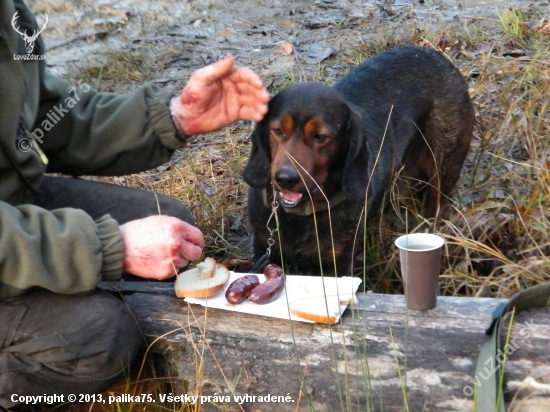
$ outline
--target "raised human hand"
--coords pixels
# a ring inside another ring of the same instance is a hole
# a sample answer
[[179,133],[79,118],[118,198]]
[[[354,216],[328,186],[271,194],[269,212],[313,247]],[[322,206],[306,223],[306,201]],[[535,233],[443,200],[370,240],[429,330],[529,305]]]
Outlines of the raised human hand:
[[172,100],[171,107],[180,131],[187,135],[206,133],[217,130],[229,125],[238,120],[249,120],[260,121],[267,111],[267,103],[270,97],[258,75],[248,68],[235,66],[233,56],[229,55],[219,61],[209,65],[194,72],[180,95]]

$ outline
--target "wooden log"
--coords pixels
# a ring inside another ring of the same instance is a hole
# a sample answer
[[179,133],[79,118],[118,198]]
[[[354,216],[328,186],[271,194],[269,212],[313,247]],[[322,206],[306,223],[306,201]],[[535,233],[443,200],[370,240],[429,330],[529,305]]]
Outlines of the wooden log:
[[[485,298],[439,297],[437,308],[426,312],[406,311],[403,295],[358,294],[359,303],[345,311],[340,324],[331,326],[288,321],[241,314],[191,305],[175,297],[170,283],[129,282],[115,283],[102,283],[104,289],[121,290],[139,320],[148,339],[156,342],[150,350],[163,354],[171,372],[181,381],[180,394],[202,395],[202,411],[218,410],[214,404],[227,406],[227,411],[387,411],[471,411],[473,407],[475,365],[493,309],[502,300]],[[511,338],[515,348],[506,362],[506,397],[509,410],[526,411],[550,411],[550,309],[528,310],[515,317]]]

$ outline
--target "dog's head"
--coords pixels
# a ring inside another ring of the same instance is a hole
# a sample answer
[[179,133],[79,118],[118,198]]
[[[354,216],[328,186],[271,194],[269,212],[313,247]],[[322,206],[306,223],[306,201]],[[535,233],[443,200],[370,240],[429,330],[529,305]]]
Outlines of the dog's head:
[[244,180],[251,186],[257,188],[265,188],[272,182],[281,203],[287,208],[297,207],[310,198],[321,201],[342,189],[347,199],[365,196],[368,165],[367,148],[359,114],[353,110],[340,93],[334,89],[319,83],[299,83],[286,88],[274,97],[269,104],[269,111],[263,120],[257,124],[252,136],[252,146],[251,155],[244,171]]

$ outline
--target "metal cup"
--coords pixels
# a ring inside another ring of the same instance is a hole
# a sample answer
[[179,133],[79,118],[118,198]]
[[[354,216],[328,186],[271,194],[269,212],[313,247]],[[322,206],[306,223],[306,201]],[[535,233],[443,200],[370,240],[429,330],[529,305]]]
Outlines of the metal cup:
[[438,292],[438,281],[440,272],[442,248],[445,242],[444,239],[437,235],[426,233],[416,233],[401,236],[394,242],[399,250],[399,254],[401,270],[404,282],[407,307],[412,310],[424,311],[434,308],[436,304]]

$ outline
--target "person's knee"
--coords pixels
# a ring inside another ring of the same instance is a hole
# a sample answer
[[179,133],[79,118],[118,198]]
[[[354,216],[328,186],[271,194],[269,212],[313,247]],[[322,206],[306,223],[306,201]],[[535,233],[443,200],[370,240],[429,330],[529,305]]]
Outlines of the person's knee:
[[[28,301],[21,301],[22,305],[30,303],[22,320],[16,327],[15,337],[0,353],[0,405],[5,407],[14,406],[6,396],[11,393],[19,393],[25,395],[42,394],[97,393],[106,389],[122,376],[138,352],[143,341],[139,326],[124,302],[104,292],[98,292],[88,296],[74,296],[60,295],[45,291],[30,294]],[[9,365],[9,369],[3,370],[2,364]]]
[[195,221],[189,209],[177,199],[160,193],[106,183],[65,177],[45,177],[40,187],[40,192],[36,197],[34,204],[49,210],[66,207],[71,207],[83,210],[95,219],[109,213],[120,224],[154,215],[161,214],[176,217],[195,226]]
[[190,210],[182,203],[178,200],[172,197],[165,195],[161,194],[157,194],[159,213],[165,215],[175,217],[188,223],[196,227],[196,222]]
[[[90,312],[86,322],[88,326],[85,330],[79,331],[73,341],[68,336],[67,341],[74,344],[74,350],[78,355],[78,360],[74,373],[79,376],[89,376],[93,378],[109,378],[121,373],[126,369],[136,355],[143,340],[142,335],[136,320],[125,302],[105,292],[96,292],[87,305]],[[82,339],[86,339],[89,343],[82,348]]]

